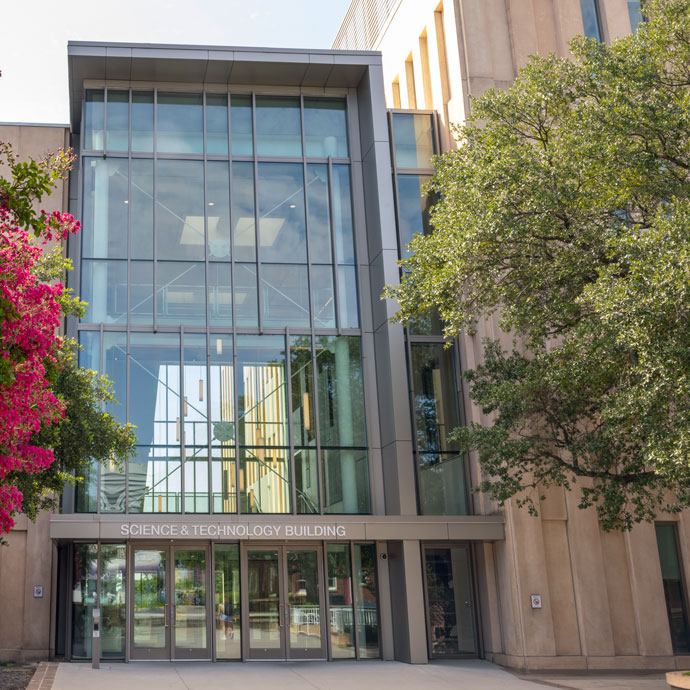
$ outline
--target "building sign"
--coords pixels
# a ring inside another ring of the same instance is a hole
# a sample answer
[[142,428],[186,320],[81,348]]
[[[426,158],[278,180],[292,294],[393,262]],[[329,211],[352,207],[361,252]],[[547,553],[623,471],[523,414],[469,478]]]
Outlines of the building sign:
[[120,536],[130,538],[151,538],[155,537],[172,538],[231,539],[274,539],[278,540],[295,539],[348,539],[348,531],[346,525],[338,524],[315,524],[263,523],[259,524],[243,523],[193,522],[132,522],[120,524]]

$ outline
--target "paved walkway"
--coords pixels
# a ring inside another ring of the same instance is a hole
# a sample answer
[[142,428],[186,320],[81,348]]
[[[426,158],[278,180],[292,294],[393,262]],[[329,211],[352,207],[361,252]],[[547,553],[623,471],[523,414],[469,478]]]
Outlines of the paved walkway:
[[650,676],[596,676],[578,677],[565,675],[532,677],[522,679],[488,662],[476,660],[434,662],[426,665],[409,665],[396,662],[362,661],[356,663],[340,662],[315,662],[203,663],[135,662],[127,664],[102,664],[100,669],[94,671],[89,664],[73,663],[60,663],[51,690],[159,690],[226,690],[230,688],[250,687],[259,690],[413,690],[541,690],[550,687],[583,690],[668,690],[661,673]]

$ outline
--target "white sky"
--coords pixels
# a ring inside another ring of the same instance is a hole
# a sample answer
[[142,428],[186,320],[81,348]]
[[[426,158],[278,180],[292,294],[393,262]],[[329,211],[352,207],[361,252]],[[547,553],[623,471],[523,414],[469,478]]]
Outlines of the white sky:
[[311,48],[330,48],[351,0],[0,0],[0,122],[68,123],[68,85],[66,44],[68,40]]

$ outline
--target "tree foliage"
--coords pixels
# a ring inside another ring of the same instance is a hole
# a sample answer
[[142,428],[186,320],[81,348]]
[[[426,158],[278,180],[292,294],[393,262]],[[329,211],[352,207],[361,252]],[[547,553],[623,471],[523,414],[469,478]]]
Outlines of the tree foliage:
[[432,187],[441,199],[432,211],[433,234],[412,239],[413,255],[404,261],[400,285],[387,288],[386,295],[400,301],[399,319],[405,323],[434,308],[441,314],[448,338],[474,329],[479,315],[496,313],[501,328],[514,335],[514,349],[506,352],[497,341],[485,340],[483,363],[467,375],[470,397],[492,420],[491,425],[470,424],[453,432],[465,450],[476,450],[485,478],[478,488],[501,502],[512,497],[535,513],[545,486],[580,484],[581,507],[596,506],[604,528],[630,528],[634,523],[690,506],[690,0],[652,0],[644,5],[648,19],[634,34],[608,46],[578,36],[571,44],[573,60],[533,56],[508,91],[491,90],[475,101],[466,126],[458,129],[458,149],[438,157]]

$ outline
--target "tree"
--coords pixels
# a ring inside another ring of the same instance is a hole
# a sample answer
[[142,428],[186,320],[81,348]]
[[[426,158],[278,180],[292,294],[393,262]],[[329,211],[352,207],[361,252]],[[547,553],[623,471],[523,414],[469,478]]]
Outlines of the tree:
[[388,287],[385,296],[400,300],[399,320],[406,323],[435,308],[445,323],[445,336],[473,333],[480,315],[495,314],[502,329],[513,334],[514,348],[506,352],[496,340],[484,340],[484,361],[467,375],[470,397],[493,422],[489,425],[471,424],[452,433],[466,451],[475,450],[485,478],[477,488],[502,503],[512,497],[535,514],[545,486],[580,486],[580,508],[595,505],[604,529],[629,528],[664,511],[676,512],[690,505],[690,0],[652,0],[644,5],[648,20],[633,35],[608,46],[577,36],[570,45],[574,60],[533,56],[508,91],[491,90],[475,101],[467,125],[457,130],[458,148],[437,158],[432,188],[441,197],[431,214],[434,233],[413,238],[399,286]]
[[55,505],[52,493],[61,491],[65,481],[79,475],[91,459],[124,461],[131,454],[135,440],[131,427],[121,427],[101,409],[101,403],[112,398],[107,380],[77,367],[74,358],[74,344],[56,332],[64,315],[79,315],[81,304],[59,281],[70,266],[59,248],[47,253],[44,245],[53,240],[63,240],[80,225],[68,213],[37,211],[36,206],[66,175],[73,159],[71,152],[60,151],[41,160],[19,161],[8,144],[0,142],[0,152],[11,173],[7,179],[0,178],[0,409],[0,534],[8,532],[14,524],[13,515],[21,510],[33,519],[39,509]]

